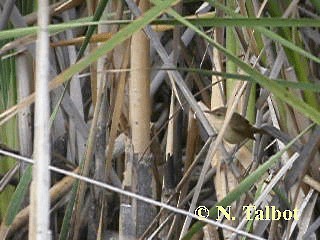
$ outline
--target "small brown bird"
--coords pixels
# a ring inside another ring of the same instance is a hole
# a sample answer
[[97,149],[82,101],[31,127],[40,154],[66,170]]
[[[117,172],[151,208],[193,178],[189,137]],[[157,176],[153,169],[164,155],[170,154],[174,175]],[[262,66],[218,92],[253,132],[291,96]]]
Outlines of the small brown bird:
[[[249,121],[238,113],[234,112],[228,125],[224,134],[223,138],[228,142],[232,144],[238,144],[242,143],[245,139],[249,138],[250,139],[255,139],[254,136],[255,133],[265,134],[265,131],[261,129],[255,127],[251,125]],[[220,107],[212,111],[204,111],[210,114],[214,128],[218,131],[220,131],[222,127],[223,123],[225,119],[227,108],[225,107]]]

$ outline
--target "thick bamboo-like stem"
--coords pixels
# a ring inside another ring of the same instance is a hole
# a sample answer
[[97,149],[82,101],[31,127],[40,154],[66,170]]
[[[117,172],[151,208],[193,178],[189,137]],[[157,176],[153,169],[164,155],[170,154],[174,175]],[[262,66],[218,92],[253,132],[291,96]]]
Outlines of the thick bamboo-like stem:
[[[152,172],[152,165],[149,151],[143,156],[144,151],[148,146],[150,142],[150,74],[149,70],[150,66],[150,61],[149,57],[150,53],[150,44],[148,39],[144,32],[142,31],[133,34],[131,42],[131,74],[129,84],[129,99],[130,117],[133,152],[132,186],[132,190],[137,193],[145,196],[152,197],[155,195],[154,178]],[[133,200],[132,203],[134,211],[132,218],[127,220],[136,222],[135,229],[136,236],[140,236],[147,227],[153,218],[156,210],[148,204]],[[139,6],[143,13],[145,11],[149,8],[149,0],[139,0]]]
[[[18,95],[19,101],[30,94],[32,92],[30,84],[32,77],[32,63],[28,57],[28,55],[23,53],[16,56],[16,70],[18,85]],[[31,115],[31,109],[28,107],[24,109],[20,109],[18,117],[19,139],[20,151],[21,155],[26,156],[31,156],[32,152],[32,138]],[[24,171],[27,165],[23,163],[21,165],[21,170]]]
[[33,178],[31,186],[31,208],[29,222],[29,239],[51,239],[49,228],[49,209],[50,211],[49,200],[50,174],[49,170],[50,158],[49,127],[49,90],[48,86],[49,72],[49,45],[48,24],[49,20],[48,1],[38,1],[38,23],[39,27],[38,36],[38,41],[36,51],[36,85],[35,108],[35,134],[34,153],[35,165],[33,169]]
[[[134,147],[134,153],[142,153],[149,144],[150,136],[150,97],[148,92],[150,83],[150,76],[149,67],[150,63],[149,54],[150,43],[143,31],[133,34],[131,44],[131,65],[130,88],[129,92],[130,96],[130,117],[132,133],[132,140]],[[140,7],[144,6],[146,11],[147,2],[149,1],[140,1]]]

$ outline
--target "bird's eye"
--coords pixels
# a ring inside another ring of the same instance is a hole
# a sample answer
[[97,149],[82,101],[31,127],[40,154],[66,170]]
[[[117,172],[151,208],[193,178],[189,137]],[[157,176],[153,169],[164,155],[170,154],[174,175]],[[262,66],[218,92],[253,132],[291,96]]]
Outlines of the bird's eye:
[[223,115],[221,113],[217,113],[217,116],[221,117]]

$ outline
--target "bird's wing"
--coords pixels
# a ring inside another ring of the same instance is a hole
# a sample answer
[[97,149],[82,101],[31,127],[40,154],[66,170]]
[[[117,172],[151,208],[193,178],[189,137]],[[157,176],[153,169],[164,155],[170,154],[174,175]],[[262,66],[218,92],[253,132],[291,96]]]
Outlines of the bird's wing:
[[231,124],[231,128],[236,132],[249,138],[254,139],[254,135],[253,134],[251,125],[248,120],[243,117],[239,114],[238,113],[234,113],[232,117],[232,121],[238,124],[232,125]]

